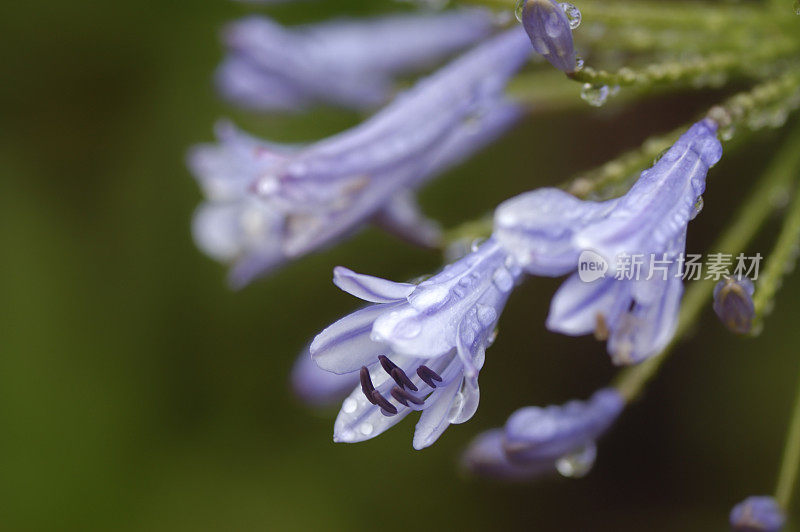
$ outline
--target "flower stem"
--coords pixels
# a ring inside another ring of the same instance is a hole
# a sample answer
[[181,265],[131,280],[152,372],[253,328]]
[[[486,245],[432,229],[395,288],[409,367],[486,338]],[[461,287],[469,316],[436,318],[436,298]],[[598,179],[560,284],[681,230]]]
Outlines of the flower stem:
[[648,87],[660,84],[675,84],[696,83],[707,77],[710,83],[714,82],[714,76],[740,75],[753,77],[771,74],[770,69],[766,69],[765,65],[796,54],[798,46],[794,41],[778,41],[773,45],[760,47],[755,53],[745,54],[738,52],[722,52],[700,57],[650,64],[642,68],[634,69],[626,67],[614,72],[610,72],[587,67],[568,76],[575,81],[597,85],[607,85]]
[[[775,246],[757,283],[757,289],[753,298],[753,302],[755,310],[754,331],[761,331],[764,317],[770,310],[776,294],[782,283],[784,275],[792,269],[796,261],[800,242],[800,192],[796,192],[782,229]],[[800,149],[795,149],[794,161],[786,161],[796,173],[800,172]],[[778,202],[782,198],[775,198]],[[800,138],[795,140],[800,143]]]
[[800,465],[800,382],[797,391],[787,438],[782,459],[777,486],[775,493],[775,498],[778,503],[784,510],[788,510],[790,503],[792,494]]
[[[774,198],[786,194],[796,177],[792,163],[797,157],[797,147],[800,140],[800,125],[796,127],[782,147],[770,166],[751,195],[749,200],[740,210],[733,223],[712,248],[721,252],[735,254],[742,252],[774,210]],[[646,385],[657,373],[660,367],[680,340],[696,322],[710,299],[715,284],[713,280],[694,281],[687,291],[683,301],[677,330],[670,344],[659,354],[636,366],[625,369],[620,374],[615,385],[628,403],[638,397]]]

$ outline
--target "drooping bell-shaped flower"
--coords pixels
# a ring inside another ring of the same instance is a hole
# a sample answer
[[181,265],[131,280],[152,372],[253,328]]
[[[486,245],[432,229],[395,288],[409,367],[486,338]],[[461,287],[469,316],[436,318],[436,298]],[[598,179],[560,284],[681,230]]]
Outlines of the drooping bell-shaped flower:
[[228,25],[223,38],[229,53],[217,72],[217,84],[221,92],[233,102],[248,108],[260,110],[299,110],[315,103],[328,103],[358,109],[373,108],[387,101],[395,89],[395,79],[431,67],[455,53],[488,37],[494,28],[491,14],[484,10],[466,9],[434,14],[395,15],[359,20],[344,19],[288,28],[266,17],[250,17]]
[[783,529],[786,519],[785,513],[774,498],[769,496],[753,496],[744,500],[733,508],[730,515],[730,522],[733,532],[779,532]]
[[521,18],[523,26],[528,35],[535,50],[551,63],[554,67],[567,73],[571,73],[577,70],[577,58],[570,21],[561,4],[553,0],[526,0],[522,9]]
[[209,200],[195,216],[194,233],[200,247],[214,257],[234,264],[231,281],[238,287],[280,264],[330,244],[369,221],[420,244],[430,246],[438,244],[438,228],[418,212],[412,193],[423,183],[462,161],[508,130],[522,114],[519,108],[503,99],[503,90],[509,78],[524,64],[529,54],[524,33],[516,28],[487,41],[396,98],[394,102],[362,124],[333,137],[307,146],[285,146],[264,142],[242,134],[229,127],[221,127],[219,144],[199,147],[191,152],[188,163],[200,182]]
[[501,427],[483,432],[473,439],[468,447],[461,456],[460,463],[462,468],[468,473],[481,477],[499,480],[506,482],[523,481],[529,481],[540,477],[549,476],[556,472],[554,462],[533,461],[529,463],[512,462],[504,450],[505,432]]
[[751,331],[755,314],[754,304],[752,298],[754,291],[754,285],[747,277],[731,278],[721,280],[715,287],[713,308],[722,323],[732,332],[739,334],[746,334]]
[[340,442],[358,442],[377,436],[415,410],[422,412],[414,434],[413,448],[421,449],[433,444],[450,424],[463,423],[471,418],[477,409],[479,400],[478,374],[484,363],[486,348],[493,342],[496,325],[506,301],[522,272],[502,247],[491,238],[471,253],[418,285],[394,282],[355,273],[343,268],[335,269],[334,282],[342,289],[373,304],[334,323],[315,338],[310,349],[312,357],[321,368],[337,374],[359,374],[362,383],[344,402],[334,427],[334,440]]
[[558,470],[562,475],[576,477],[588,473],[596,455],[596,440],[610,428],[624,408],[625,400],[615,389],[600,389],[588,401],[571,401],[561,406],[535,407],[525,407],[512,414],[503,429],[495,429],[481,435],[472,442],[464,454],[462,462],[468,469],[477,474],[512,480],[529,479]]
[[665,347],[674,334],[682,291],[682,260],[688,224],[698,213],[698,199],[704,191],[707,172],[721,158],[722,148],[716,137],[716,123],[704,120],[692,126],[661,158],[652,168],[644,171],[629,192],[620,198],[604,202],[582,201],[558,189],[543,189],[523,194],[504,203],[496,210],[494,235],[516,258],[527,272],[534,275],[559,276],[575,271],[554,296],[547,322],[549,330],[576,336],[594,332],[599,339],[608,340],[608,350],[616,364],[635,363],[655,354]]

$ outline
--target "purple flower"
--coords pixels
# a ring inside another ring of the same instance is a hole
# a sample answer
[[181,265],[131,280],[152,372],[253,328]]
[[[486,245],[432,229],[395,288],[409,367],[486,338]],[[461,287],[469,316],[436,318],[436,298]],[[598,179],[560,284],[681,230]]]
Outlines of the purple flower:
[[587,473],[592,466],[596,452],[595,441],[610,428],[624,408],[624,399],[616,390],[608,388],[597,391],[588,401],[572,401],[560,406],[538,407],[525,407],[512,414],[502,430],[496,429],[483,434],[472,442],[464,455],[463,463],[475,473],[512,480],[531,478],[552,472],[557,470],[565,476],[581,476]]
[[504,448],[505,436],[504,430],[500,428],[486,431],[478,435],[470,444],[461,457],[461,466],[467,471],[478,476],[505,481],[528,481],[539,477],[552,475],[556,471],[554,462],[547,462],[533,461],[529,463],[512,462],[506,453]]
[[238,287],[288,260],[293,259],[331,243],[371,220],[422,245],[438,245],[439,230],[418,212],[411,193],[423,183],[466,158],[510,128],[522,111],[501,98],[507,80],[527,61],[528,53],[524,33],[515,29],[491,39],[420,83],[366,122],[334,137],[306,146],[289,146],[266,143],[238,132],[228,125],[219,129],[220,144],[198,147],[190,153],[189,164],[209,199],[195,216],[194,233],[199,246],[214,258],[234,263],[230,281]]
[[730,517],[730,523],[733,531],[738,532],[778,532],[783,529],[786,519],[783,511],[775,500],[775,499],[769,496],[752,496],[735,506],[731,512]]
[[349,395],[352,390],[358,383],[359,379],[357,374],[338,375],[321,369],[311,358],[308,346],[299,355],[291,372],[290,383],[292,390],[297,397],[310,406],[319,407],[328,406],[340,402]]
[[338,20],[287,29],[267,17],[251,17],[229,25],[223,38],[229,51],[217,74],[217,83],[220,90],[228,99],[244,107],[261,110],[298,110],[316,102],[330,103],[358,109],[371,108],[387,101],[392,93],[398,76],[420,71],[489,36],[493,29],[492,16],[482,10],[461,10],[432,15],[396,15],[364,20]]
[[334,282],[342,289],[373,304],[334,323],[315,338],[310,349],[313,358],[322,369],[339,374],[359,373],[361,384],[344,402],[334,427],[334,440],[338,442],[358,442],[377,436],[415,410],[422,411],[413,440],[414,448],[421,449],[433,444],[449,425],[468,421],[477,410],[479,399],[478,374],[484,363],[486,348],[493,342],[496,325],[507,299],[522,272],[503,248],[491,238],[470,254],[418,285],[398,283],[355,273],[343,268],[335,269]]
[[554,67],[567,73],[574,73],[577,69],[577,57],[574,46],[572,30],[569,19],[560,4],[554,0],[526,0],[522,12],[522,23],[535,50],[550,62]]
[[578,270],[562,286],[553,299],[547,324],[550,330],[576,336],[595,332],[599,339],[608,339],[608,351],[616,363],[636,363],[660,351],[673,337],[683,288],[681,278],[681,257],[684,251],[688,222],[698,213],[697,202],[704,190],[707,172],[721,157],[721,146],[716,137],[716,124],[706,119],[692,126],[651,169],[645,171],[627,194],[620,198],[604,202],[581,201],[558,189],[544,189],[527,193],[507,201],[498,208],[495,217],[495,237],[512,253],[529,274],[557,276]]
[[751,331],[755,314],[755,310],[752,298],[754,291],[754,286],[751,280],[743,277],[738,279],[730,278],[721,281],[715,286],[713,308],[722,323],[731,331],[737,334],[746,334]]

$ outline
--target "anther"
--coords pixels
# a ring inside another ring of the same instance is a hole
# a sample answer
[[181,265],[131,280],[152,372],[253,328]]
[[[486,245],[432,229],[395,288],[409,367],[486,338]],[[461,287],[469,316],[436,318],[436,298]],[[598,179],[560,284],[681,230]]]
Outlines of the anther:
[[426,384],[432,388],[436,388],[436,385],[434,381],[440,382],[440,384],[443,380],[441,376],[431,369],[424,365],[417,368],[417,374]]
[[372,404],[376,404],[374,398],[373,400],[372,394],[375,390],[370,377],[369,371],[366,366],[362,366],[360,373],[360,380],[362,391],[366,397]]
[[421,405],[424,404],[425,400],[414,395],[407,391],[397,386],[392,388],[391,392],[390,392],[393,398],[405,406],[409,406],[409,401],[417,405]]
[[389,402],[386,398],[382,396],[380,392],[375,389],[372,393],[373,404],[377,405],[382,409],[382,413],[387,416],[391,416],[397,414],[398,412],[397,408]]
[[386,372],[391,375],[392,370],[398,367],[397,365],[392,362],[389,358],[384,355],[378,355],[378,359],[381,365]]
[[400,388],[408,388],[414,391],[418,391],[418,389],[403,370],[397,366],[396,368],[392,369],[390,373],[391,376]]

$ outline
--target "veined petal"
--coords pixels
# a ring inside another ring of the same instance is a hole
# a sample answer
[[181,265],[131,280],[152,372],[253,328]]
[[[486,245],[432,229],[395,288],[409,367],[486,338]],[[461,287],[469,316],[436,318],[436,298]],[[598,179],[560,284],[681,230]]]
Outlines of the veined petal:
[[380,278],[356,273],[346,268],[339,266],[334,269],[334,284],[347,293],[366,301],[376,303],[390,303],[405,300],[417,286],[406,283],[398,283]]
[[380,408],[370,403],[358,387],[351,394],[344,402],[334,425],[334,441],[338,443],[356,443],[371,439],[379,435],[403,420],[412,410],[410,408],[399,406],[397,414],[390,416],[383,415]]
[[421,450],[433,444],[440,437],[450,424],[450,415],[462,384],[463,379],[455,378],[445,387],[437,389],[428,400],[432,403],[422,413],[416,427],[412,446],[417,450]]
[[615,322],[618,315],[626,310],[630,300],[630,296],[625,297],[630,288],[623,282],[610,278],[597,280],[593,282],[585,282],[581,280],[578,274],[574,274],[563,283],[552,299],[546,325],[549,330],[573,336],[578,336],[596,332],[599,327]]
[[721,156],[721,145],[716,136],[716,126],[705,119],[692,126],[661,158],[652,168],[644,171],[639,179],[625,196],[619,199],[615,209],[605,218],[576,232],[574,242],[580,249],[592,249],[601,255],[614,267],[619,256],[639,254],[648,255],[668,251],[673,243],[685,233],[687,225],[697,212],[695,203],[705,190],[706,176],[710,167],[717,163]]
[[370,335],[374,321],[386,312],[391,312],[400,304],[374,304],[355,312],[339,320],[321,332],[311,343],[310,352],[313,358],[322,369],[339,374],[343,374],[357,371],[363,366],[372,364],[380,353],[387,350],[386,346],[371,340]]
[[495,212],[493,236],[511,253],[528,273],[535,275],[560,276],[576,268],[580,252],[586,249],[576,245],[573,239],[575,234],[585,227],[589,227],[609,214],[616,204],[616,200],[600,203],[581,200],[559,189],[545,188],[519,195],[501,204]]
[[632,311],[620,315],[611,332],[608,343],[608,351],[616,364],[635,364],[662,351],[673,337],[677,324],[683,290],[683,284],[679,277],[671,277],[666,280],[654,279],[648,282],[658,286],[661,292],[659,297],[648,303],[636,303]]

